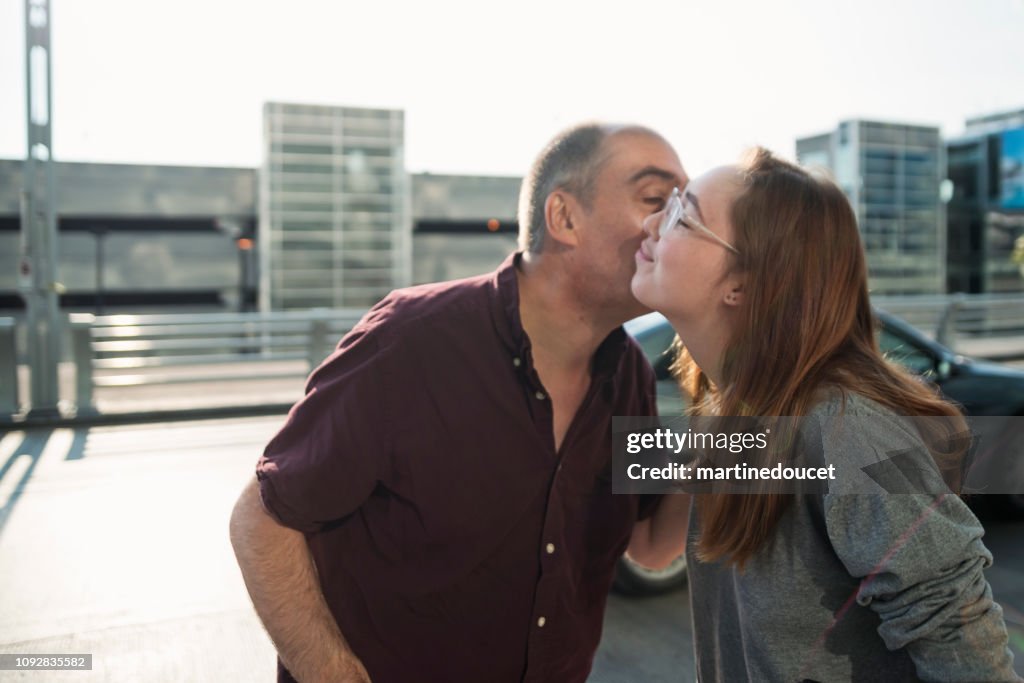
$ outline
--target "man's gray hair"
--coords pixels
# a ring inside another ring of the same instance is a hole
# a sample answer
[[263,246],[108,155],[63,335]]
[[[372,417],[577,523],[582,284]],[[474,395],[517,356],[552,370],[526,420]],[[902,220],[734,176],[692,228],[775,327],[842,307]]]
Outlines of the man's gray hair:
[[561,189],[577,197],[587,209],[592,199],[594,184],[603,164],[602,148],[605,138],[614,131],[613,127],[595,123],[587,123],[572,127],[558,134],[542,151],[523,180],[519,202],[519,249],[538,254],[543,248],[546,232],[545,204],[547,198],[554,190]]
[[595,123],[583,123],[570,128],[558,134],[542,151],[523,180],[519,200],[519,249],[536,254],[542,252],[546,234],[545,202],[552,192],[559,189],[566,191],[578,199],[586,210],[590,209],[597,179],[607,159],[604,149],[606,138],[619,133],[631,133],[647,135],[663,140],[659,134],[645,126]]

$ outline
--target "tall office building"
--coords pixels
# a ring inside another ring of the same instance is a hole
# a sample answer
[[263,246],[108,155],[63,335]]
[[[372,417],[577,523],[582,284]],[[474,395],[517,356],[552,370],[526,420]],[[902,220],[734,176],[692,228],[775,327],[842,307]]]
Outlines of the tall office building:
[[870,287],[873,294],[927,294],[945,292],[946,239],[944,206],[940,198],[940,185],[945,176],[945,154],[938,128],[886,122],[851,120],[842,122],[835,131],[797,140],[797,154],[801,165],[826,167],[849,199],[855,211],[867,255]]
[[949,203],[949,290],[955,292],[977,293],[1024,292],[1024,263],[1020,262],[1024,247],[1024,110],[981,116],[967,120],[964,135],[947,142],[949,176],[953,183],[953,196]]
[[404,120],[403,111],[292,104],[272,102],[264,106],[264,153],[259,182],[260,308],[266,310],[371,306],[395,287],[407,286],[411,279],[411,229],[409,215],[410,194],[404,164]]
[[965,135],[977,135],[1002,132],[1007,130],[1024,128],[1024,109],[986,114],[970,118],[965,121]]

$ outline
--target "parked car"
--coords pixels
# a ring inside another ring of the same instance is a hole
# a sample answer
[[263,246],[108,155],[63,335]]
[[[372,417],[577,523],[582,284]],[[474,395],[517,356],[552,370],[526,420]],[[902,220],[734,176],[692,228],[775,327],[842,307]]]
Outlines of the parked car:
[[[966,414],[974,416],[1024,416],[1024,371],[971,359],[957,353],[936,342],[896,316],[876,309],[875,313],[879,324],[879,345],[886,356],[937,386],[944,396],[961,406]],[[657,379],[658,406],[660,415],[679,415],[686,404],[669,369],[674,357],[671,349],[676,334],[665,318],[657,312],[629,321],[625,327],[640,345],[655,371]],[[686,584],[686,556],[682,556],[664,570],[652,570],[639,566],[625,557],[620,560],[614,587],[621,593],[635,595],[661,593]],[[985,496],[996,510],[1009,517],[1024,517],[1024,492],[1013,495]],[[1024,449],[1018,456],[1024,459]]]

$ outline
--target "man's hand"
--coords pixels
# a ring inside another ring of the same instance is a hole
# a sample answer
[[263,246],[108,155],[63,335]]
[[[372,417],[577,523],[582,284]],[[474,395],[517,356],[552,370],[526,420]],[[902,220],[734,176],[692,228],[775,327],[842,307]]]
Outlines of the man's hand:
[[642,566],[652,569],[663,569],[684,552],[686,548],[691,494],[672,494],[663,496],[652,516],[635,524],[630,542],[626,552],[630,559]]
[[256,610],[277,650],[283,664],[299,683],[370,683],[370,678],[364,666],[348,645],[326,603],[311,554],[303,534],[280,524],[266,512],[260,499],[258,484],[254,479],[245,489],[236,504],[230,522],[231,541],[247,588]]

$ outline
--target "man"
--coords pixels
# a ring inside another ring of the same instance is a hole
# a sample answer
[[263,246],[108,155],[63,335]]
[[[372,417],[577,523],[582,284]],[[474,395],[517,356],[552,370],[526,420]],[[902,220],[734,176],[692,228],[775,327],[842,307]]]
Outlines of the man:
[[395,291],[375,306],[310,378],[306,395],[268,446],[232,515],[231,537],[251,598],[279,652],[279,681],[418,682],[585,681],[600,636],[604,606],[617,559],[627,546],[634,522],[651,514],[651,501],[611,493],[611,416],[654,414],[653,374],[637,346],[621,330],[621,323],[645,311],[629,291],[644,222],[687,177],[674,151],[659,135],[645,128],[583,125],[560,134],[544,150],[525,179],[520,200],[520,251],[489,275]]

